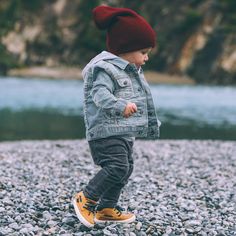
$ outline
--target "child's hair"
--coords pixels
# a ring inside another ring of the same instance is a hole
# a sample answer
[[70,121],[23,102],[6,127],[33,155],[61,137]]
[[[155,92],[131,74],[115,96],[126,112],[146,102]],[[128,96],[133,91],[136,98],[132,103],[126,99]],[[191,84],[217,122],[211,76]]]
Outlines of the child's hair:
[[155,47],[156,35],[154,31],[144,18],[131,9],[125,8],[117,8],[106,6],[99,6],[93,9],[93,16],[97,27],[102,30],[107,30],[107,36],[106,40],[107,50],[116,55],[124,53],[138,50],[151,47],[151,48]]

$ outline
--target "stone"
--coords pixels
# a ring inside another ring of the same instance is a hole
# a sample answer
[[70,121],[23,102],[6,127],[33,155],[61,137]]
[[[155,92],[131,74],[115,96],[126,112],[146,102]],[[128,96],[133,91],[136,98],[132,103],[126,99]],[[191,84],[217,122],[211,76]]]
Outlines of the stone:
[[4,212],[5,210],[5,208],[4,207],[0,207],[0,213]]
[[112,236],[113,235],[112,232],[111,232],[107,229],[103,229],[103,234],[108,236]]
[[133,232],[131,232],[130,231],[129,236],[135,236],[137,235]]
[[141,222],[138,222],[135,227],[137,230],[141,230],[142,224]]
[[17,223],[13,223],[7,226],[15,230],[19,230],[20,228],[20,227]]

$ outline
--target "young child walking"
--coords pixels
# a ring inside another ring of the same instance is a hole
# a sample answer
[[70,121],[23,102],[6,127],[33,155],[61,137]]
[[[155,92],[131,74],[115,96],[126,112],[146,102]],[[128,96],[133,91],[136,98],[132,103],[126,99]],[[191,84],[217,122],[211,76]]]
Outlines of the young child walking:
[[93,16],[97,27],[102,30],[107,30],[107,41],[106,39],[107,51],[102,52],[92,59],[83,70],[84,86],[84,115],[86,130],[86,135],[94,163],[102,167],[97,174],[91,179],[85,188],[74,196],[73,203],[78,219],[88,227],[93,227],[95,223],[104,222],[112,222],[129,223],[135,221],[135,215],[124,211],[122,207],[118,205],[118,201],[121,191],[127,182],[133,170],[133,165],[132,150],[135,137],[144,137],[155,138],[159,137],[159,123],[156,113],[150,89],[144,77],[141,66],[148,60],[148,55],[151,49],[155,47],[155,32],[144,18],[131,9],[125,8],[117,8],[106,6],[97,6],[93,11]]

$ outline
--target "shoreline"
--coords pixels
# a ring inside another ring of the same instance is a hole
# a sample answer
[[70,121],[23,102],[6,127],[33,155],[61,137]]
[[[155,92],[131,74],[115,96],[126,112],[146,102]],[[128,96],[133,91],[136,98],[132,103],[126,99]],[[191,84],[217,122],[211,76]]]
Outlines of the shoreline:
[[[63,67],[65,66],[57,67],[51,67],[39,66],[37,67],[32,67],[16,69],[10,69],[7,74],[7,76],[34,78],[57,79],[69,79],[82,80],[82,76],[81,74],[82,70],[80,68],[72,67]],[[147,82],[154,84],[181,84],[192,85],[196,84],[194,80],[186,76],[175,75],[171,75],[166,73],[161,73],[154,71],[146,71],[144,72]]]

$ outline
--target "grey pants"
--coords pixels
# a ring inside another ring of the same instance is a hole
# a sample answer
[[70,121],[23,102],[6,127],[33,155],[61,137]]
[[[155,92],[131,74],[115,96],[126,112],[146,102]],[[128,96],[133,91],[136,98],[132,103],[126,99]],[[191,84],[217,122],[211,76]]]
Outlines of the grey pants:
[[99,204],[99,208],[111,208],[116,206],[122,189],[128,181],[128,177],[129,178],[133,171],[133,161],[132,154],[133,142],[122,138],[116,137],[107,138],[89,141],[90,150],[95,164],[101,166],[102,168],[89,182],[87,186],[84,189],[84,193],[86,197],[92,199],[96,201],[100,200]]

